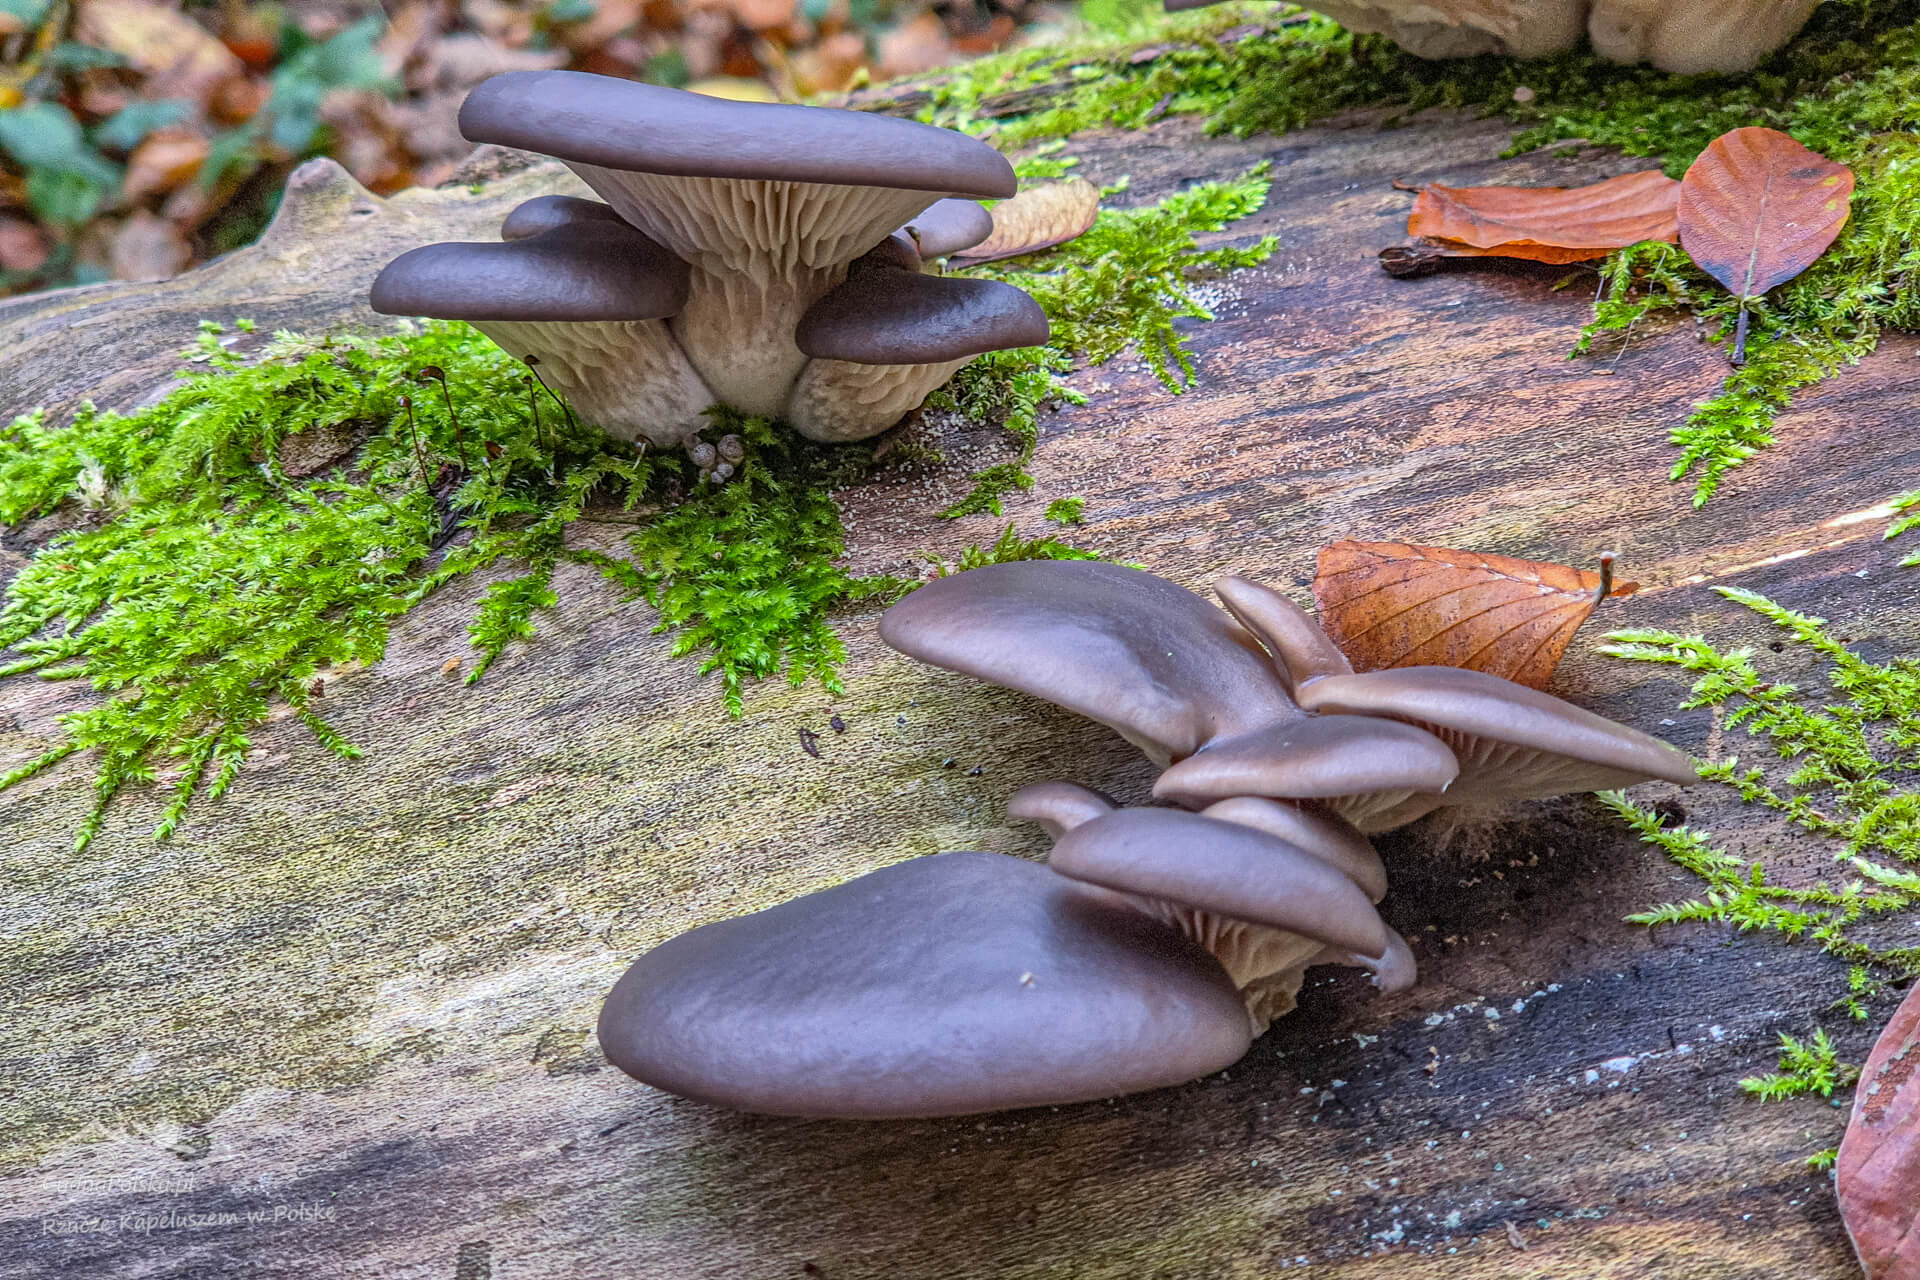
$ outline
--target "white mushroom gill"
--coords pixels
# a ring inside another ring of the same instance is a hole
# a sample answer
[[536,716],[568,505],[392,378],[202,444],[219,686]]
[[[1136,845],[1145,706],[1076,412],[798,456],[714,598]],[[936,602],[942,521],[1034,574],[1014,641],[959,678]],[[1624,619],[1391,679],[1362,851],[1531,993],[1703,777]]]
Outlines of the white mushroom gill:
[[570,166],[629,222],[685,260],[692,268],[688,302],[671,324],[694,367],[721,399],[746,413],[779,416],[807,360],[793,340],[794,327],[808,307],[845,278],[847,265],[939,198],[937,193],[861,186],[657,175],[574,163]]
[[839,360],[813,359],[806,364],[789,397],[784,417],[801,435],[820,442],[854,441],[879,433],[922,404],[929,394],[975,357],[920,365],[865,365]]
[[633,441],[645,439],[661,447],[684,447],[708,422],[704,412],[716,399],[686,357],[664,320],[579,322],[478,320],[472,325],[514,357],[536,356],[541,376],[553,391],[567,399],[578,413],[617,438]]

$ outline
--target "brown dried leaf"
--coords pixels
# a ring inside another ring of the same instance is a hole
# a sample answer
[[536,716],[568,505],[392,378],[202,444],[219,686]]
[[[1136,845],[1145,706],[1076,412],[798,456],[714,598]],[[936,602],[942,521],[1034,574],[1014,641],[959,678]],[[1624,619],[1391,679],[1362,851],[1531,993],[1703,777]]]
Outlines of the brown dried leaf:
[[242,61],[213,35],[173,7],[140,0],[86,0],[79,7],[74,36],[79,41],[118,53],[134,68],[148,76],[142,92],[150,98],[184,97],[203,103],[218,83],[242,71]]
[[1909,1280],[1920,1275],[1920,986],[1915,986],[1887,1026],[1862,1072],[1846,1136],[1835,1167],[1843,1221],[1869,1280]]
[[1477,187],[1452,188],[1431,184],[1420,190],[1409,220],[1409,234],[1425,238],[1447,256],[1496,256],[1554,263],[1568,263],[1603,257],[1612,250],[1648,240],[1674,241],[1679,234],[1675,214],[1681,184],[1655,169],[1576,188]]
[[949,258],[950,265],[957,267],[1020,256],[1071,241],[1090,229],[1099,215],[1100,188],[1085,179],[1077,177],[1033,187],[993,206],[994,230],[985,241]]
[[1716,138],[1693,164],[1683,179],[1677,212],[1681,244],[1694,262],[1740,298],[1756,298],[1801,273],[1832,244],[1849,217],[1854,172],[1813,152],[1782,132],[1749,126]]
[[[1422,665],[1448,665],[1486,672],[1536,689],[1545,687],[1574,634],[1595,608],[1603,580],[1600,574],[1505,556],[1409,544],[1341,541],[1322,548],[1313,587],[1321,625],[1359,672]],[[1632,594],[1637,583],[1613,586],[1612,596]]]
[[129,203],[136,203],[150,195],[168,193],[194,179],[210,152],[210,142],[202,132],[186,127],[168,127],[156,131],[143,139],[130,155],[123,183],[123,197]]

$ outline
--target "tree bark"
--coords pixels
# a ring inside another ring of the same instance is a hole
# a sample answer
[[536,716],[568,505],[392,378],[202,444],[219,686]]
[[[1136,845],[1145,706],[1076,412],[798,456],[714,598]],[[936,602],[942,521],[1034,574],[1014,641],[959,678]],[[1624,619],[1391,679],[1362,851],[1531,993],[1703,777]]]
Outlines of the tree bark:
[[[737,722],[653,622],[587,570],[562,569],[559,608],[472,688],[444,676],[484,582],[458,583],[397,624],[386,660],[328,684],[327,714],[367,758],[335,760],[290,721],[257,732],[260,755],[221,803],[200,803],[169,845],[148,838],[158,800],[135,795],[82,856],[68,850],[92,774],[78,758],[0,798],[8,986],[1,1258],[48,1276],[1186,1276],[1709,1278],[1853,1275],[1829,1182],[1801,1160],[1839,1138],[1845,1112],[1814,1102],[1760,1106],[1735,1081],[1773,1064],[1775,1035],[1819,1020],[1845,969],[1811,947],[1697,926],[1648,932],[1621,917],[1696,888],[1582,797],[1516,807],[1451,830],[1430,822],[1379,841],[1395,881],[1384,912],[1413,941],[1422,981],[1393,998],[1329,969],[1238,1066],[1185,1087],[1093,1104],[956,1120],[854,1125],[729,1115],[659,1094],[607,1067],[591,1034],[601,995],[631,959],[674,934],[942,848],[1040,853],[1040,833],[1004,817],[1013,789],[1057,776],[1144,801],[1152,770],[1112,733],[1037,702],[913,664],[878,645],[871,612],[846,615],[847,695],[761,684]],[[1679,711],[1681,678],[1593,653],[1601,629],[1645,625],[1765,646],[1765,624],[1708,589],[1734,583],[1827,618],[1869,657],[1916,650],[1915,577],[1863,512],[1912,482],[1920,438],[1905,427],[1917,347],[1899,338],[1857,370],[1803,394],[1768,450],[1699,513],[1666,478],[1669,430],[1725,376],[1727,358],[1684,327],[1638,333],[1620,360],[1566,360],[1593,283],[1584,272],[1387,278],[1373,254],[1403,239],[1408,199],[1391,182],[1576,184],[1644,166],[1598,150],[1503,159],[1500,124],[1430,113],[1389,132],[1356,118],[1277,138],[1209,139],[1189,120],[1073,140],[1089,178],[1133,177],[1129,203],[1272,161],[1272,202],[1229,237],[1281,236],[1272,262],[1221,282],[1217,321],[1192,330],[1202,380],[1175,398],[1129,357],[1074,377],[1090,400],[1044,421],[1035,490],[1008,511],[1031,534],[1049,497],[1084,495],[1090,523],[1069,537],[1198,588],[1220,572],[1247,573],[1305,598],[1317,547],[1339,537],[1420,541],[1590,566],[1609,548],[1643,591],[1605,604],[1564,665],[1555,692],[1704,755],[1722,739],[1714,715]],[[304,167],[263,243],[173,282],[32,296],[0,307],[1,408],[135,403],[162,388],[199,318],[314,330],[372,322],[363,291],[380,263],[419,242],[486,236],[515,201],[568,184],[555,165],[511,166],[484,184],[373,199],[324,161]],[[1004,446],[991,432],[943,426],[948,465],[922,480],[879,479],[844,494],[856,567],[891,570],[996,534],[998,521],[934,518]],[[1714,790],[1649,787],[1738,854],[1792,848],[1812,879],[1826,852]],[[85,688],[0,682],[0,770],[49,748]],[[1845,1058],[1861,1060],[1871,1034],[1828,1015]],[[586,521],[576,536],[611,543],[620,526]]]

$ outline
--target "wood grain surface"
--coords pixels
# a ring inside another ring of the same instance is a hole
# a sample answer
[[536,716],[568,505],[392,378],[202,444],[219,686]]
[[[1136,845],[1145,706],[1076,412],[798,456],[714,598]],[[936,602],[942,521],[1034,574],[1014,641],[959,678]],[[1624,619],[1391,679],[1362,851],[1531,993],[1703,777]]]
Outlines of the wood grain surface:
[[[1449,829],[1430,822],[1379,841],[1395,881],[1383,911],[1413,941],[1422,981],[1394,998],[1330,969],[1237,1067],[1184,1087],[1094,1104],[956,1120],[858,1125],[734,1116],[661,1095],[608,1068],[590,1035],[600,996],[631,958],[675,933],[941,848],[1041,852],[1038,831],[1006,822],[1004,799],[1021,784],[1059,776],[1144,800],[1151,769],[1113,734],[1029,699],[915,666],[878,645],[871,612],[845,616],[848,694],[759,686],[736,723],[636,605],[584,570],[562,569],[559,609],[473,688],[442,677],[484,582],[458,584],[397,625],[386,661],[328,684],[329,716],[368,756],[342,763],[284,720],[255,734],[261,756],[220,803],[199,805],[170,845],[149,840],[157,802],[136,795],[83,856],[68,851],[91,775],[77,760],[0,799],[0,902],[9,1015],[0,1026],[0,1274],[75,1277],[1327,1277],[1331,1280],[1725,1280],[1854,1275],[1829,1181],[1802,1160],[1837,1141],[1846,1113],[1817,1101],[1760,1106],[1735,1081],[1773,1064],[1775,1036],[1821,1019],[1844,971],[1811,949],[1699,926],[1647,932],[1621,917],[1695,888],[1581,797],[1519,807]],[[1600,151],[1501,158],[1503,127],[1434,113],[1387,132],[1357,118],[1278,138],[1210,139],[1189,121],[1073,142],[1093,180],[1132,175],[1131,202],[1273,161],[1272,203],[1230,236],[1280,235],[1274,260],[1212,289],[1220,319],[1193,330],[1203,381],[1175,398],[1128,359],[1075,377],[1091,401],[1044,420],[1036,490],[1008,512],[1032,533],[1048,497],[1086,496],[1084,543],[1197,587],[1223,571],[1255,575],[1306,600],[1316,548],[1334,538],[1410,540],[1589,566],[1607,548],[1644,590],[1608,604],[1570,651],[1555,691],[1701,754],[1721,740],[1709,712],[1678,712],[1679,680],[1592,653],[1606,625],[1661,626],[1764,647],[1762,623],[1707,589],[1732,582],[1826,617],[1867,656],[1920,650],[1919,580],[1860,512],[1917,483],[1916,344],[1897,338],[1859,369],[1803,394],[1769,450],[1699,514],[1666,482],[1667,432],[1725,373],[1689,327],[1637,333],[1623,357],[1567,361],[1592,280],[1479,272],[1393,281],[1372,258],[1402,237],[1409,197],[1390,182],[1581,184],[1644,166]],[[484,234],[511,202],[561,181],[550,167],[380,202],[315,165],[263,244],[168,285],[100,286],[0,306],[1,408],[151,395],[200,317],[312,328],[368,319],[358,300],[377,265],[415,242]],[[856,566],[891,570],[996,534],[997,521],[932,518],[1004,444],[993,433],[929,424],[952,466],[881,476],[844,494]],[[1828,852],[1706,789],[1643,788],[1740,852],[1820,875]],[[0,769],[45,749],[84,688],[0,682]],[[1847,1059],[1862,1060],[1872,1032],[1825,1015]],[[576,536],[611,544],[619,526],[586,522]],[[801,751],[799,728],[821,732],[819,760]],[[1760,654],[1791,679],[1796,655]]]

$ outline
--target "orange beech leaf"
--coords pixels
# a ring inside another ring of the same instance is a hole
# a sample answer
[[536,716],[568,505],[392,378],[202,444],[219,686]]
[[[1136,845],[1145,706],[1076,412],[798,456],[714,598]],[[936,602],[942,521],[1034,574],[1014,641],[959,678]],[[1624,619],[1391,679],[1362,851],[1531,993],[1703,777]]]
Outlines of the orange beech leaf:
[[1033,187],[993,206],[994,230],[986,240],[948,258],[951,266],[965,266],[1028,254],[1075,239],[1092,227],[1099,213],[1100,189],[1083,178],[1073,178]]
[[1407,544],[1340,541],[1321,549],[1313,588],[1321,626],[1359,672],[1420,665],[1456,666],[1496,675],[1537,689],[1545,687],[1576,631],[1591,614],[1603,593],[1624,596],[1637,589],[1637,583],[1611,584],[1611,555],[1603,557],[1603,572],[1597,573],[1499,555]]
[[1779,131],[1749,126],[1718,137],[1690,167],[1682,183],[1677,213],[1681,242],[1693,261],[1737,296],[1754,299],[1801,273],[1831,245],[1848,219],[1855,177],[1848,167],[1831,162]]
[[1857,1089],[1849,1126],[1835,1167],[1842,1218],[1869,1280],[1911,1280],[1920,1274],[1920,986],[1914,987],[1886,1027],[1864,1069]]
[[1849,217],[1855,174],[1775,130],[1748,126],[1720,136],[1695,160],[1682,181],[1678,212],[1681,245],[1696,264],[1742,300],[1732,361],[1742,365],[1750,319],[1747,303],[1802,273],[1834,242]]
[[1430,184],[1419,191],[1409,221],[1409,234],[1427,239],[1446,256],[1497,256],[1563,264],[1602,257],[1612,250],[1648,240],[1674,241],[1678,235],[1675,210],[1681,184],[1655,169],[1576,188],[1477,187],[1453,188]]

